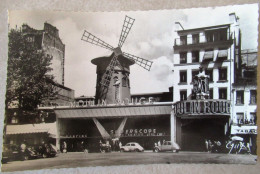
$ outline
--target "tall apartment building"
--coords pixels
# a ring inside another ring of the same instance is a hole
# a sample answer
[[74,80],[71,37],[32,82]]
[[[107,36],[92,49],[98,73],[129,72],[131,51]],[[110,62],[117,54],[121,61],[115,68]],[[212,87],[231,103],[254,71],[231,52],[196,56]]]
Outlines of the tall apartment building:
[[59,36],[59,30],[55,27],[50,24],[45,22],[43,30],[37,30],[32,28],[26,24],[22,24],[22,32],[28,39],[30,41],[35,43],[39,49],[44,49],[45,53],[53,57],[51,64],[51,68],[53,69],[51,73],[54,77],[55,82],[64,85],[64,66],[65,50],[65,46],[62,42]]
[[177,31],[179,38],[175,38],[174,53],[174,75],[175,79],[173,84],[174,88],[173,99],[174,102],[183,100],[192,99],[193,77],[198,74],[200,66],[206,70],[206,74],[209,75],[209,99],[224,99],[231,100],[231,86],[234,81],[234,70],[235,52],[238,48],[240,44],[240,32],[237,18],[234,14],[230,14],[231,23],[222,25],[182,30]]
[[[184,149],[188,147],[185,141],[190,142],[191,139],[203,141],[202,137],[208,137],[217,139],[231,135],[235,135],[242,136],[255,152],[256,134],[256,88],[257,90],[256,82],[257,50],[241,50],[241,31],[239,27],[239,18],[233,13],[229,14],[230,23],[221,25],[211,26],[201,28],[185,29],[181,29],[177,31],[179,37],[175,39],[174,48],[174,67],[173,96],[173,102],[182,103],[185,105],[185,103],[196,99],[193,90],[193,79],[199,72],[200,67],[204,69],[209,78],[209,90],[205,102],[226,101],[230,103],[230,108],[228,113],[224,117],[216,113],[207,115],[200,114],[184,118],[185,114],[177,116],[176,123],[181,122],[180,128],[176,128],[177,132],[176,139]],[[206,129],[202,129],[206,124],[209,132],[214,128],[213,134],[204,136]],[[185,136],[191,129],[193,134],[193,132],[198,132],[198,134],[194,133],[192,137]],[[177,21],[176,26],[183,27]],[[202,130],[200,133],[198,130]]]

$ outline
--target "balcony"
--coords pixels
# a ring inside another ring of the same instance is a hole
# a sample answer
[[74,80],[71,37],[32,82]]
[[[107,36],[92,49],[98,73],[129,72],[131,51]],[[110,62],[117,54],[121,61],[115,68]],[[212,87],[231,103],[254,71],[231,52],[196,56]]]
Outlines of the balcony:
[[208,49],[218,46],[222,48],[228,48],[232,43],[232,34],[228,33],[227,32],[224,36],[220,34],[216,35],[217,34],[211,34],[191,36],[180,36],[179,38],[175,38],[174,45],[174,50],[182,50],[184,51],[191,48],[199,48]]

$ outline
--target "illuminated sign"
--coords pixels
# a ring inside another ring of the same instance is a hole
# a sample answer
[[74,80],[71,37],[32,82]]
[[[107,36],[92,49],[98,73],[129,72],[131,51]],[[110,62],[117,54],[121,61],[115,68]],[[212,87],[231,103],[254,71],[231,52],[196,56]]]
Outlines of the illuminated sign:
[[96,105],[94,101],[85,101],[85,102],[81,100],[76,102],[70,102],[70,107],[83,107],[100,106],[112,106],[129,105],[137,105],[152,104],[154,103],[154,99],[153,97],[149,97],[148,100],[144,97],[139,98],[141,99],[133,98],[131,100],[127,98],[126,98],[123,100],[122,101],[118,99],[114,104],[108,104],[107,105],[106,100],[98,100],[98,102]]
[[122,136],[162,136],[166,134],[164,133],[160,133],[156,131],[158,130],[154,129],[149,129],[150,128],[146,129],[128,129],[124,130],[124,133],[123,131]]
[[257,134],[257,126],[233,126],[232,124],[231,129],[231,134]]
[[211,114],[230,114],[230,101],[226,100],[191,100],[187,101],[183,101],[173,104],[173,111],[175,115],[184,115]]

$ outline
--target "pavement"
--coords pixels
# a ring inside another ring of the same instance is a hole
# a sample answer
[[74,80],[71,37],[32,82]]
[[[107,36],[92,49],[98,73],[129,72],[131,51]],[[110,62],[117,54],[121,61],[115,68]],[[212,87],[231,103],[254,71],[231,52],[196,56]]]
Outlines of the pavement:
[[149,151],[144,152],[128,152],[120,153],[122,152],[102,153],[86,153],[80,152],[62,153],[53,158],[43,158],[31,160],[23,161],[12,161],[2,165],[2,171],[5,172],[19,171],[30,170],[49,169],[72,168],[78,167],[99,166],[129,165],[142,164],[156,164],[189,163],[228,164],[256,164],[257,155],[235,154],[221,154],[202,152],[178,152],[180,153],[166,152],[156,153]]

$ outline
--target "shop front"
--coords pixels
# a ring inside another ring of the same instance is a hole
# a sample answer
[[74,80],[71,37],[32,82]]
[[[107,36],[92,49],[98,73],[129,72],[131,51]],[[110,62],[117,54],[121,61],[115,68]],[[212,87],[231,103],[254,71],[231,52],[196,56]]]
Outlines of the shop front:
[[230,116],[230,101],[226,100],[217,100],[205,99],[203,100],[192,100],[179,102],[175,103],[173,108],[173,112],[176,117],[177,126],[176,131],[176,142],[180,145],[182,150],[187,151],[207,151],[205,141],[210,140],[219,140],[221,141],[225,139],[227,135],[229,118]]
[[112,146],[112,151],[115,143],[115,140],[119,142],[123,145],[130,142],[136,142],[143,146],[145,150],[152,150],[154,146],[158,141],[169,140],[171,139],[171,121],[170,123],[172,104],[153,104],[131,105],[109,106],[100,106],[69,108],[56,108],[55,110],[57,122],[57,128],[58,132],[57,136],[56,145],[59,150],[65,142],[67,145],[67,151],[82,151],[84,148],[94,152],[98,151],[100,142],[104,143],[107,142]]
[[251,154],[256,154],[256,149],[257,143],[256,145],[257,139],[257,126],[255,125],[231,125],[231,135],[234,136],[238,136],[243,138],[243,141],[247,147],[251,148],[250,149]]

